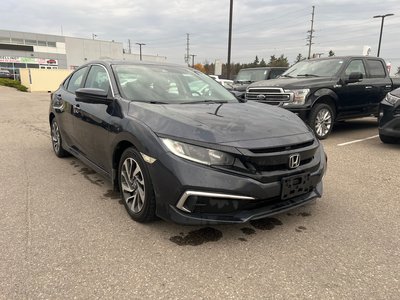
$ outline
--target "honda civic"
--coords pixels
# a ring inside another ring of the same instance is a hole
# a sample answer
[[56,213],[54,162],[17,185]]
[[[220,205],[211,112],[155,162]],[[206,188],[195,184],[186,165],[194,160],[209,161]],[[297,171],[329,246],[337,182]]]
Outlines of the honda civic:
[[293,113],[275,106],[239,100],[211,78],[196,70],[184,66],[161,64],[108,61],[101,60],[83,65],[68,76],[51,97],[49,117],[53,150],[58,157],[63,157],[71,154],[108,179],[120,194],[127,211],[134,220],[140,222],[149,222],[157,217],[183,224],[241,223],[270,216],[305,204],[322,196],[323,185],[322,180],[326,170],[327,158],[322,146],[309,127]]

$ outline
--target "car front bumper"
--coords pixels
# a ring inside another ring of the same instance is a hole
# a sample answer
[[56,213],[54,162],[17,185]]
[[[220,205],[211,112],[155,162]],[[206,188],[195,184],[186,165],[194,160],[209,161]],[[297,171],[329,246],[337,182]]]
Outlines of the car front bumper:
[[385,101],[381,102],[379,110],[379,134],[387,136],[396,138],[400,138],[400,102],[393,105]]
[[[166,153],[153,164],[149,165],[149,170],[152,178],[156,201],[156,212],[158,216],[166,220],[171,220],[177,223],[189,225],[243,223],[251,220],[263,218],[295,208],[322,196],[323,188],[322,178],[326,170],[326,157],[323,150],[319,152],[320,160],[317,169],[306,175],[310,186],[306,193],[287,198],[283,197],[283,183],[286,177],[276,181],[264,183],[246,176],[242,176],[218,169],[194,163],[178,157],[170,153]],[[300,175],[304,173],[300,170],[295,174]]]

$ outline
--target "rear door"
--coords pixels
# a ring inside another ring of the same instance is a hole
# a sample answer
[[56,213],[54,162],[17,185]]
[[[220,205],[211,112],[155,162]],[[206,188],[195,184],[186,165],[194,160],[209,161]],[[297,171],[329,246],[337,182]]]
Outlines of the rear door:
[[392,88],[392,81],[387,73],[387,69],[382,60],[378,59],[370,58],[366,58],[366,62],[368,74],[368,78],[366,81],[367,85],[366,87],[369,91],[369,113],[377,115],[378,111],[379,104],[385,96]]

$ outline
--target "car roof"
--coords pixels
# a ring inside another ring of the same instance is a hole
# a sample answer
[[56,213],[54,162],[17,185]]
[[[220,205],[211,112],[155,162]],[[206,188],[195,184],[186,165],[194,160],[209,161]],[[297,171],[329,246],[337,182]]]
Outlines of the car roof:
[[278,69],[286,69],[289,67],[254,67],[250,68],[244,68],[240,70],[263,70]]
[[151,62],[141,61],[129,61],[121,60],[106,59],[102,60],[97,60],[91,61],[84,65],[99,64],[101,64],[110,66],[115,65],[136,65],[140,66],[140,65],[144,66],[148,65],[149,66],[160,66],[171,67],[190,68],[185,65],[174,64],[170,63]]
[[317,60],[321,60],[338,59],[346,60],[351,59],[361,59],[368,58],[377,59],[381,59],[381,58],[373,56],[333,56],[329,57],[325,57],[309,59],[314,61]]

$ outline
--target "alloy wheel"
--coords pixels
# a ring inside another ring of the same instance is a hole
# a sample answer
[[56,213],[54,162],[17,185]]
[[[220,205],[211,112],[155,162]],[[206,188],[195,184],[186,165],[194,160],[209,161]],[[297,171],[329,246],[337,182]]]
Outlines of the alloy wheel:
[[143,173],[137,161],[129,157],[125,159],[122,165],[121,171],[121,186],[123,198],[127,205],[133,213],[138,213],[142,210],[145,203],[145,182]]
[[54,150],[57,153],[59,153],[60,149],[61,139],[59,128],[57,122],[53,122],[52,125],[51,130],[52,142]]
[[324,137],[324,136],[328,134],[332,126],[332,117],[331,113],[328,109],[324,108],[320,110],[319,110],[316,117],[315,124],[315,130],[318,136]]

